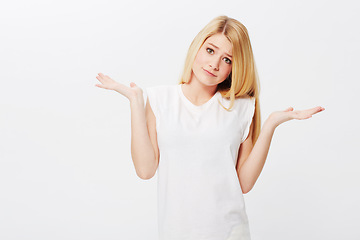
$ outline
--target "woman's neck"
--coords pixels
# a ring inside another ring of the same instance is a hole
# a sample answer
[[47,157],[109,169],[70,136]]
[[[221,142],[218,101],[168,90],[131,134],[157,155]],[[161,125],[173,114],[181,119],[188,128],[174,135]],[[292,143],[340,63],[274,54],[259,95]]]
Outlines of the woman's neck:
[[191,102],[195,105],[201,105],[205,103],[211,99],[214,95],[216,93],[217,85],[211,86],[207,86],[195,80],[190,80],[188,83],[182,84],[182,87],[183,93],[187,98],[191,100]]

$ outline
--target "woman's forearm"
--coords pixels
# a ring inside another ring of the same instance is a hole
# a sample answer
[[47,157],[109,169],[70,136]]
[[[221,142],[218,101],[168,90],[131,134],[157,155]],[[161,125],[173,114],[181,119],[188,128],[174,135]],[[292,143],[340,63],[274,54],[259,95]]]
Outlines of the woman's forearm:
[[258,138],[251,152],[246,160],[241,167],[239,173],[239,177],[242,189],[244,193],[248,192],[252,189],[260,174],[262,170],[266,160],[270,146],[271,140],[276,127],[276,125],[268,118],[265,122],[262,128]]
[[155,153],[150,139],[148,129],[147,129],[145,113],[143,98],[141,98],[130,101],[131,113],[131,153],[133,162],[138,176],[143,179],[149,179],[151,175],[156,167]]
[[266,160],[270,146],[271,140],[276,127],[285,122],[294,119],[302,120],[311,118],[315,114],[316,114],[325,110],[322,106],[318,106],[308,109],[302,110],[298,110],[294,111],[293,107],[289,107],[283,111],[276,111],[270,114],[265,122],[257,140],[251,152],[248,157],[240,168],[239,175],[241,186],[244,193],[249,192],[252,188],[257,180],[262,170]]

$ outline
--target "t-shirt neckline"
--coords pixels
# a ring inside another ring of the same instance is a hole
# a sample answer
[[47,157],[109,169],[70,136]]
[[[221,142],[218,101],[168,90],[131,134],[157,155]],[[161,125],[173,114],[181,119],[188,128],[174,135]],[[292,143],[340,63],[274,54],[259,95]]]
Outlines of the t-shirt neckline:
[[206,102],[201,105],[196,105],[191,102],[184,94],[182,90],[182,84],[178,84],[178,88],[179,94],[184,103],[188,106],[196,111],[197,111],[201,110],[205,108],[213,102],[216,98],[219,93],[218,91],[213,95],[211,99],[210,99]]

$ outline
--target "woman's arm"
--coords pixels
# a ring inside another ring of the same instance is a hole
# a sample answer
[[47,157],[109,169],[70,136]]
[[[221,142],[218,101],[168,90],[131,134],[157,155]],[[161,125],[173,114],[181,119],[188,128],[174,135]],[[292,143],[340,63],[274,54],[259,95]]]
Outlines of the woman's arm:
[[275,130],[275,127],[268,118],[265,122],[260,133],[258,139],[253,147],[252,140],[252,131],[250,131],[249,136],[242,144],[240,153],[241,152],[244,154],[248,153],[248,157],[241,163],[242,156],[239,156],[240,164],[238,171],[240,184],[242,189],[243,193],[247,193],[252,189],[260,174],[264,166],[269,149],[273,134]]
[[[242,143],[245,149],[241,150],[244,155],[248,155],[244,161],[239,163],[238,171],[240,184],[242,189],[243,193],[247,193],[252,189],[260,174],[262,170],[265,163],[266,159],[270,146],[271,141],[276,127],[282,123],[288,121],[292,119],[307,119],[313,116],[312,115],[325,110],[325,109],[321,107],[317,107],[310,109],[298,111],[293,111],[292,106],[284,111],[273,112],[264,123],[264,124],[257,140],[254,146],[251,145],[252,139],[252,132],[250,128],[249,138]],[[239,160],[240,159],[245,157],[239,154]]]
[[135,167],[136,173],[141,179],[148,179],[152,176],[154,171],[156,171],[157,165],[156,155],[152,144],[150,138],[147,126],[146,119],[146,114],[144,106],[144,102],[143,93],[142,89],[138,87],[134,82],[130,83],[130,87],[124,85],[115,81],[108,76],[101,73],[99,73],[99,76],[95,77],[103,84],[95,84],[95,86],[106,89],[115,91],[123,95],[128,98],[130,102],[131,114],[131,153],[133,162]]
[[153,146],[149,135],[148,128],[146,122],[146,117],[144,105],[144,101],[141,92],[141,96],[137,99],[135,99],[130,102],[131,110],[131,153],[133,161],[136,171],[137,175],[142,179],[146,180],[152,178],[157,168],[157,161]]

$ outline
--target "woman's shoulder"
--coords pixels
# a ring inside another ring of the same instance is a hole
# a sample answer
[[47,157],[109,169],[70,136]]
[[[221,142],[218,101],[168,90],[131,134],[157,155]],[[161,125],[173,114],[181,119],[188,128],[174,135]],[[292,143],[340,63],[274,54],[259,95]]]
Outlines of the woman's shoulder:
[[158,92],[162,92],[175,91],[178,87],[178,85],[174,84],[164,84],[160,85],[145,87],[146,91],[150,91],[154,92],[154,91]]
[[178,84],[159,84],[161,85],[149,86],[145,88],[148,89],[156,89],[154,88],[159,89],[164,89],[169,88],[169,89],[178,87]]
[[179,88],[178,85],[172,84],[164,84],[160,85],[152,86],[145,88],[147,96],[148,96],[155,99],[159,99],[162,101],[166,101],[170,99],[176,95]]

